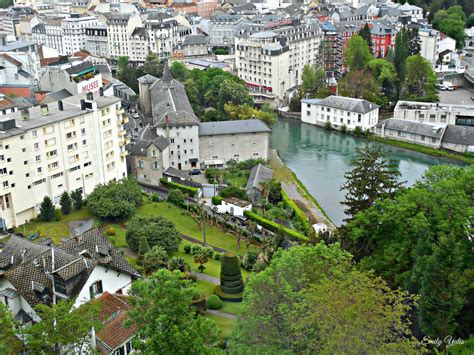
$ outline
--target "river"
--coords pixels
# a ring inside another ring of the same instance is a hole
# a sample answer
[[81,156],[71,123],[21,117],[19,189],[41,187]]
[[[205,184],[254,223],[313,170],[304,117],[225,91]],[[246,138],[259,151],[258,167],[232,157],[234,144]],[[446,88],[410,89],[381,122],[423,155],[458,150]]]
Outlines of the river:
[[[355,148],[364,147],[367,142],[366,138],[360,138],[327,130],[295,120],[281,118],[273,125],[270,141],[270,147],[277,150],[284,163],[293,171],[316,199],[334,223],[339,226],[345,217],[344,208],[340,203],[344,198],[344,191],[339,191],[344,182],[344,172],[351,170],[351,161],[355,155]],[[387,153],[388,158],[397,162],[401,175],[401,179],[409,186],[419,179],[427,168],[434,165],[453,163],[451,160],[434,157],[420,153],[382,144]]]

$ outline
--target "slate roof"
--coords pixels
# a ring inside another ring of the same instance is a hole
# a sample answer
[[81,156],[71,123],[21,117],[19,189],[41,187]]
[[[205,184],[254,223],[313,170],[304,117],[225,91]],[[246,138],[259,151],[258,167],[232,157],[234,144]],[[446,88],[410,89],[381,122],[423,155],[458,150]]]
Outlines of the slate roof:
[[139,83],[147,84],[151,84],[158,80],[160,80],[159,79],[151,75],[147,74],[137,79]]
[[413,121],[396,119],[389,119],[385,121],[378,124],[383,125],[384,124],[386,129],[388,129],[420,135],[433,138],[440,139],[443,135],[446,125],[440,124],[433,125],[426,123],[421,123]]
[[444,134],[442,141],[447,143],[464,145],[469,146],[474,146],[474,127],[463,126],[453,125],[448,125]]
[[234,134],[256,133],[263,132],[271,132],[271,130],[263,121],[256,119],[251,119],[247,120],[234,120],[230,121],[208,122],[204,122],[199,124],[199,136],[209,136],[213,135]]
[[151,129],[149,125],[146,125],[141,132],[136,142],[130,147],[130,151],[132,154],[146,156],[147,154],[147,148],[153,143],[160,151],[164,151],[170,144],[168,140],[163,136],[155,134],[157,130]]
[[103,328],[96,334],[96,338],[108,348],[111,354],[118,347],[128,341],[136,332],[138,328],[136,324],[132,324],[130,327],[126,327],[124,323],[128,318],[126,312],[132,307],[128,302],[128,296],[115,294],[111,294],[106,291],[98,300],[101,306],[99,318],[103,325]]
[[[59,245],[58,248],[72,254],[80,253],[87,249],[87,254],[92,259],[99,263],[121,272],[124,272],[132,276],[139,277],[140,275],[125,259],[118,249],[114,247],[112,243],[96,228],[92,228],[84,233],[77,237],[71,238]],[[107,251],[108,255],[101,254],[97,247],[102,247]],[[108,256],[112,257],[110,261],[107,257]]]
[[184,39],[183,46],[196,45],[205,45],[208,43],[208,39],[207,36],[201,35],[189,35]]
[[19,265],[23,260],[27,260],[35,257],[50,249],[47,246],[41,245],[15,235],[11,235],[8,241],[1,247],[0,256],[0,269],[5,270],[9,269],[13,266]]
[[61,89],[61,90],[53,92],[48,93],[45,98],[40,102],[42,103],[48,103],[60,100],[73,96],[67,89]]
[[318,102],[318,105],[339,109],[347,111],[355,112],[364,114],[379,108],[379,106],[366,100],[332,95]]
[[261,164],[258,164],[252,168],[246,187],[247,191],[253,188],[255,188],[259,190],[261,190],[261,188],[260,184],[265,181],[267,181],[271,179],[273,175],[273,170]]

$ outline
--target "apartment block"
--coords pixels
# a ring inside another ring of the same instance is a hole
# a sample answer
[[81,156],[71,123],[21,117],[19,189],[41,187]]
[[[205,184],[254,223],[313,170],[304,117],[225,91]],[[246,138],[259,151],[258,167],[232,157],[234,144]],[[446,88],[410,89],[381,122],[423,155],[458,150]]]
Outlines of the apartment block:
[[81,190],[86,197],[97,185],[124,178],[127,174],[125,158],[127,154],[125,147],[127,140],[124,125],[127,121],[119,98],[89,94],[85,95],[78,95],[46,105],[39,106],[6,115],[0,117],[0,227],[7,228],[18,226],[38,216],[40,205],[44,197],[48,196],[57,204],[63,191]]

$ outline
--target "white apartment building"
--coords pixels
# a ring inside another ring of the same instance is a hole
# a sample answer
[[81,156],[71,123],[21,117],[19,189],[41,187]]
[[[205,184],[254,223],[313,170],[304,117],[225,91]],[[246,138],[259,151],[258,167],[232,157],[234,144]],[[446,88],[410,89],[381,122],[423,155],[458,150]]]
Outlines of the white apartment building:
[[394,110],[394,119],[406,120],[434,124],[444,124],[474,127],[474,105],[443,104],[439,103],[405,101],[399,100]]
[[428,28],[420,28],[419,30],[420,46],[421,50],[420,51],[420,55],[427,60],[435,67],[438,57],[439,50],[440,32],[436,30]]
[[64,47],[61,53],[68,54],[72,54],[82,49],[86,49],[86,38],[85,34],[88,27],[93,26],[97,24],[97,17],[93,16],[80,16],[76,14],[72,14],[71,17],[67,18],[62,21],[61,25],[63,32],[63,43]]
[[209,32],[210,43],[211,47],[229,47],[233,48],[235,43],[235,35],[237,27],[241,24],[245,22],[252,22],[243,16],[237,15],[232,15],[219,13],[210,17]]
[[[238,76],[246,82],[251,91],[273,95],[278,100],[282,100],[285,96],[287,90],[301,84],[301,76],[304,64],[317,65],[319,60],[319,52],[322,33],[317,23],[308,23],[304,24],[288,25],[255,33],[248,36],[236,37],[236,65]],[[292,19],[285,19],[287,21]]]
[[36,217],[43,198],[47,195],[57,204],[63,191],[69,192],[80,189],[85,196],[91,193],[96,185],[124,178],[127,174],[125,158],[127,154],[125,147],[127,141],[124,125],[127,120],[119,98],[102,96],[88,97],[84,95],[77,95],[61,101],[5,115],[0,117],[0,220],[0,224],[8,228],[20,225]]
[[158,54],[161,59],[169,58],[174,51],[178,49],[178,45],[180,41],[179,26],[178,21],[170,15],[163,13],[153,12],[148,14],[144,24],[148,35],[148,46],[150,51]]
[[32,37],[33,41],[40,45],[43,45],[47,47],[56,49],[60,54],[65,54],[64,50],[63,35],[63,31],[61,27],[62,19],[49,19],[43,24],[39,24],[32,28]]
[[85,49],[94,56],[102,58],[108,58],[108,47],[107,26],[104,24],[98,24],[96,25],[87,27],[85,30]]
[[303,99],[301,102],[301,121],[307,123],[319,126],[326,126],[329,122],[333,128],[340,129],[344,126],[349,130],[353,130],[359,127],[363,130],[369,130],[378,124],[379,106],[366,100],[332,95],[324,99]]
[[109,57],[116,59],[121,56],[125,56],[130,57],[131,47],[130,38],[136,27],[143,27],[143,24],[139,14],[135,13],[109,13],[105,14],[107,21],[108,51]]

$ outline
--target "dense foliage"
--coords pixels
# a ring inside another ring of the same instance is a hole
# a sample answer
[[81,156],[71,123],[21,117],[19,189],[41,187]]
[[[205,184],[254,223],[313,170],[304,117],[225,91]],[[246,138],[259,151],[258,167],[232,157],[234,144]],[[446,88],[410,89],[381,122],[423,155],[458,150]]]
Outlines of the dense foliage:
[[140,187],[134,178],[130,177],[119,181],[112,181],[105,185],[98,185],[87,199],[87,203],[90,210],[94,215],[104,219],[119,219],[131,216],[142,203],[142,192]]
[[444,33],[450,37],[456,40],[456,47],[459,49],[463,48],[464,44],[465,35],[464,30],[466,23],[466,16],[461,6],[450,6],[447,10],[441,9],[435,13],[432,21],[433,27]]
[[286,251],[280,250],[275,254],[269,266],[258,274],[252,274],[246,286],[243,304],[244,308],[236,329],[229,344],[231,352],[272,353],[370,353],[375,349],[382,353],[404,353],[413,352],[418,346],[419,342],[411,336],[407,314],[411,307],[412,300],[405,292],[390,290],[382,280],[356,270],[352,264],[350,254],[342,250],[337,243],[330,246],[319,244],[315,246],[297,246]]
[[171,272],[162,268],[148,279],[134,281],[130,294],[130,301],[132,308],[129,312],[130,320],[137,325],[138,329],[135,339],[134,346],[140,352],[152,354],[158,353],[163,354],[206,354],[216,350],[219,337],[217,329],[214,323],[211,319],[197,314],[191,306],[193,298],[197,297],[198,293],[190,281],[183,278],[183,274],[177,271]]
[[381,200],[365,211],[358,213],[346,226],[343,231],[343,241],[360,262],[362,268],[374,270],[394,287],[400,287],[421,295],[419,313],[419,325],[424,333],[434,338],[443,337],[448,334],[466,337],[474,332],[472,308],[474,304],[472,277],[474,273],[474,265],[472,239],[472,230],[474,211],[474,167],[436,166],[429,169],[420,181],[411,188],[401,191],[392,199]]
[[353,169],[344,174],[346,181],[340,190],[346,190],[345,200],[341,203],[346,206],[345,213],[351,217],[355,216],[358,212],[363,211],[374,205],[375,201],[378,199],[392,198],[402,185],[398,180],[400,174],[394,163],[386,160],[380,147],[374,145],[356,149],[356,156],[352,162]]
[[119,57],[117,61],[117,76],[119,80],[120,80],[132,89],[138,94],[139,88],[137,79],[146,74],[149,74],[156,77],[161,77],[163,72],[163,65],[160,61],[159,57],[154,52],[149,52],[149,53],[143,65],[141,66],[135,66],[130,64],[128,57]]
[[[126,240],[128,244],[133,250],[138,251],[141,237],[145,237],[150,247],[160,246],[169,254],[178,250],[178,247],[181,240],[181,236],[172,222],[160,216],[146,217],[136,215],[127,223]],[[143,254],[149,251],[147,250]]]

